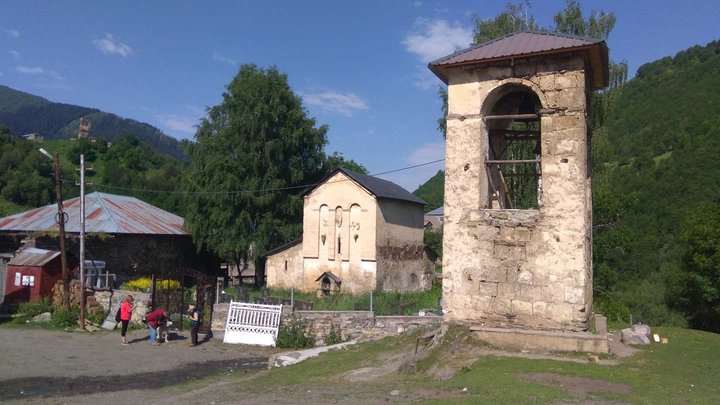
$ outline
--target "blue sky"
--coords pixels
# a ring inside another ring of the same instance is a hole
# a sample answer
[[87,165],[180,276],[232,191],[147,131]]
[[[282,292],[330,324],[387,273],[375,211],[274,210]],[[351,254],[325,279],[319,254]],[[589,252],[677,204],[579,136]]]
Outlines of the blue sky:
[[[472,33],[472,15],[489,19],[505,8],[506,1],[430,1],[426,0],[370,1],[171,1],[129,2],[4,0],[0,5],[0,83],[54,101],[93,107],[155,125],[175,138],[193,138],[194,126],[207,107],[220,103],[224,89],[243,62],[275,67],[287,74],[293,90],[302,96],[310,116],[330,127],[328,153],[337,151],[365,165],[373,174],[444,158],[443,138],[435,128],[441,105],[436,94],[440,81],[426,69],[427,62],[469,45]],[[652,1],[609,0],[605,1],[581,1],[585,15],[595,8],[615,12],[618,21],[608,41],[612,60],[627,60],[632,75],[640,65],[720,38],[720,2],[716,0]],[[444,166],[440,163],[382,176],[413,190]],[[564,7],[565,1],[534,0],[530,11],[542,26],[552,26],[552,15]]]

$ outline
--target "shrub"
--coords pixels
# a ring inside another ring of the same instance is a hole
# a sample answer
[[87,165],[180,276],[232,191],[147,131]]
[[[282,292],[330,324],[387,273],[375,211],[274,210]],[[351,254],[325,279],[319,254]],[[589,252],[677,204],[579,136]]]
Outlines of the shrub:
[[324,345],[331,345],[341,343],[345,341],[343,338],[342,333],[340,327],[336,327],[332,323],[330,329],[323,338]]
[[291,315],[286,322],[281,323],[277,337],[276,346],[282,348],[309,348],[314,347],[315,343],[314,338],[308,328],[306,322]]
[[48,298],[44,298],[39,301],[24,302],[19,304],[18,307],[17,313],[24,314],[27,318],[31,318],[39,314],[52,311],[52,306],[51,302]]
[[73,307],[68,311],[61,307],[60,308],[56,308],[52,314],[51,322],[54,327],[63,328],[75,326],[77,322],[79,314],[79,307]]
[[[152,279],[147,277],[142,277],[137,279],[131,280],[124,284],[124,288],[131,291],[137,291],[142,292],[149,291],[152,286]],[[164,279],[156,279],[156,290],[174,290],[180,288],[180,282],[176,280]]]
[[97,325],[101,325],[104,321],[105,320],[105,316],[104,311],[103,311],[97,310],[99,311],[87,311],[86,316],[86,320],[92,323]]

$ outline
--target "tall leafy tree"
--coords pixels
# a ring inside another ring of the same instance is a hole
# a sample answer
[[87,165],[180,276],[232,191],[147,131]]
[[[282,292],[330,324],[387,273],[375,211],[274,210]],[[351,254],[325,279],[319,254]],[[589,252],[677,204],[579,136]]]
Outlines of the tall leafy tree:
[[325,161],[326,126],[317,127],[314,119],[308,117],[299,97],[291,90],[286,76],[273,67],[263,69],[251,64],[243,65],[224,93],[222,103],[209,109],[207,118],[202,120],[195,136],[195,143],[186,144],[188,154],[192,157],[192,170],[188,177],[193,191],[188,197],[186,224],[198,247],[240,264],[246,259],[257,258],[262,252],[292,239],[300,233],[302,218],[302,200],[299,196],[303,189],[298,187],[316,182],[322,174]]
[[[473,18],[474,25],[473,32],[473,41],[472,45],[480,44],[509,34],[515,32],[525,30],[537,30],[538,26],[534,17],[529,13],[530,5],[530,1],[528,0],[523,3],[508,3],[505,10],[493,18],[481,19],[476,14]],[[446,118],[448,110],[447,90],[442,84],[438,88],[438,94],[441,100],[442,115],[437,121],[437,129],[446,137]]]
[[345,158],[342,153],[336,151],[332,155],[328,156],[325,162],[323,170],[326,174],[338,168],[343,168],[348,169],[357,173],[364,174],[368,174],[367,168],[363,165],[351,159]]
[[508,3],[505,10],[493,18],[481,19],[476,16],[473,19],[474,23],[473,36],[473,44],[478,44],[492,40],[509,34],[514,32],[526,30],[537,30],[538,26],[534,18],[530,13],[530,1],[528,0],[523,3]]
[[697,210],[689,215],[683,239],[687,247],[683,260],[684,271],[681,276],[681,297],[676,304],[686,312],[693,327],[718,333],[720,329],[720,204],[707,202],[700,206]]

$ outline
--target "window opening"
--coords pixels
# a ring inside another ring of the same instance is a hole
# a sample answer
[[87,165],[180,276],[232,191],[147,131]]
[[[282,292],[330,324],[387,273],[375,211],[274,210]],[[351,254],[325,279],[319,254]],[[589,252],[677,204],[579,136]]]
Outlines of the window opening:
[[341,239],[339,236],[337,239],[337,253],[340,254],[341,254]]
[[514,90],[499,99],[489,115],[485,116],[488,132],[488,155],[485,163],[489,186],[488,208],[511,209],[538,209],[542,195],[541,168],[540,117],[537,110],[541,107],[537,96],[527,90]]

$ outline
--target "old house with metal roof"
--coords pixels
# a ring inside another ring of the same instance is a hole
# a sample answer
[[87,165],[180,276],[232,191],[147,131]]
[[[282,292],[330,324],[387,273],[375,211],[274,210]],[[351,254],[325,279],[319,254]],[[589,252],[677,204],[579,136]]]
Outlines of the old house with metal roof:
[[[155,274],[161,277],[171,276],[181,268],[194,269],[210,274],[216,273],[219,266],[217,259],[207,255],[198,254],[190,236],[183,228],[183,218],[133,197],[94,192],[86,196],[86,259],[106,262],[104,271],[115,275],[118,283],[127,279]],[[22,244],[24,238],[33,237],[36,247],[54,250],[58,250],[57,204],[52,204],[0,219],[0,253],[14,253]],[[80,197],[63,201],[64,208],[67,218],[65,225],[67,250],[71,256],[79,251],[80,211]]]
[[424,214],[424,225],[425,229],[437,231],[442,230],[443,221],[444,221],[443,207],[441,206]]
[[373,290],[416,291],[430,288],[434,277],[434,266],[426,257],[423,241],[423,209],[425,202],[396,184],[386,180],[340,168],[332,172],[318,185],[305,194],[304,202],[302,238],[266,253],[266,273],[268,286],[282,288],[293,288],[304,291],[363,293]]
[[[579,338],[537,331],[587,332],[592,310],[592,229],[589,111],[590,92],[608,86],[608,51],[604,41],[547,32],[519,32],[457,52],[430,63],[429,67],[448,87],[443,257],[443,299],[445,321],[467,323],[487,340],[501,344],[509,341],[558,350],[607,351],[607,340],[591,336]],[[491,327],[515,330],[511,335]]]

